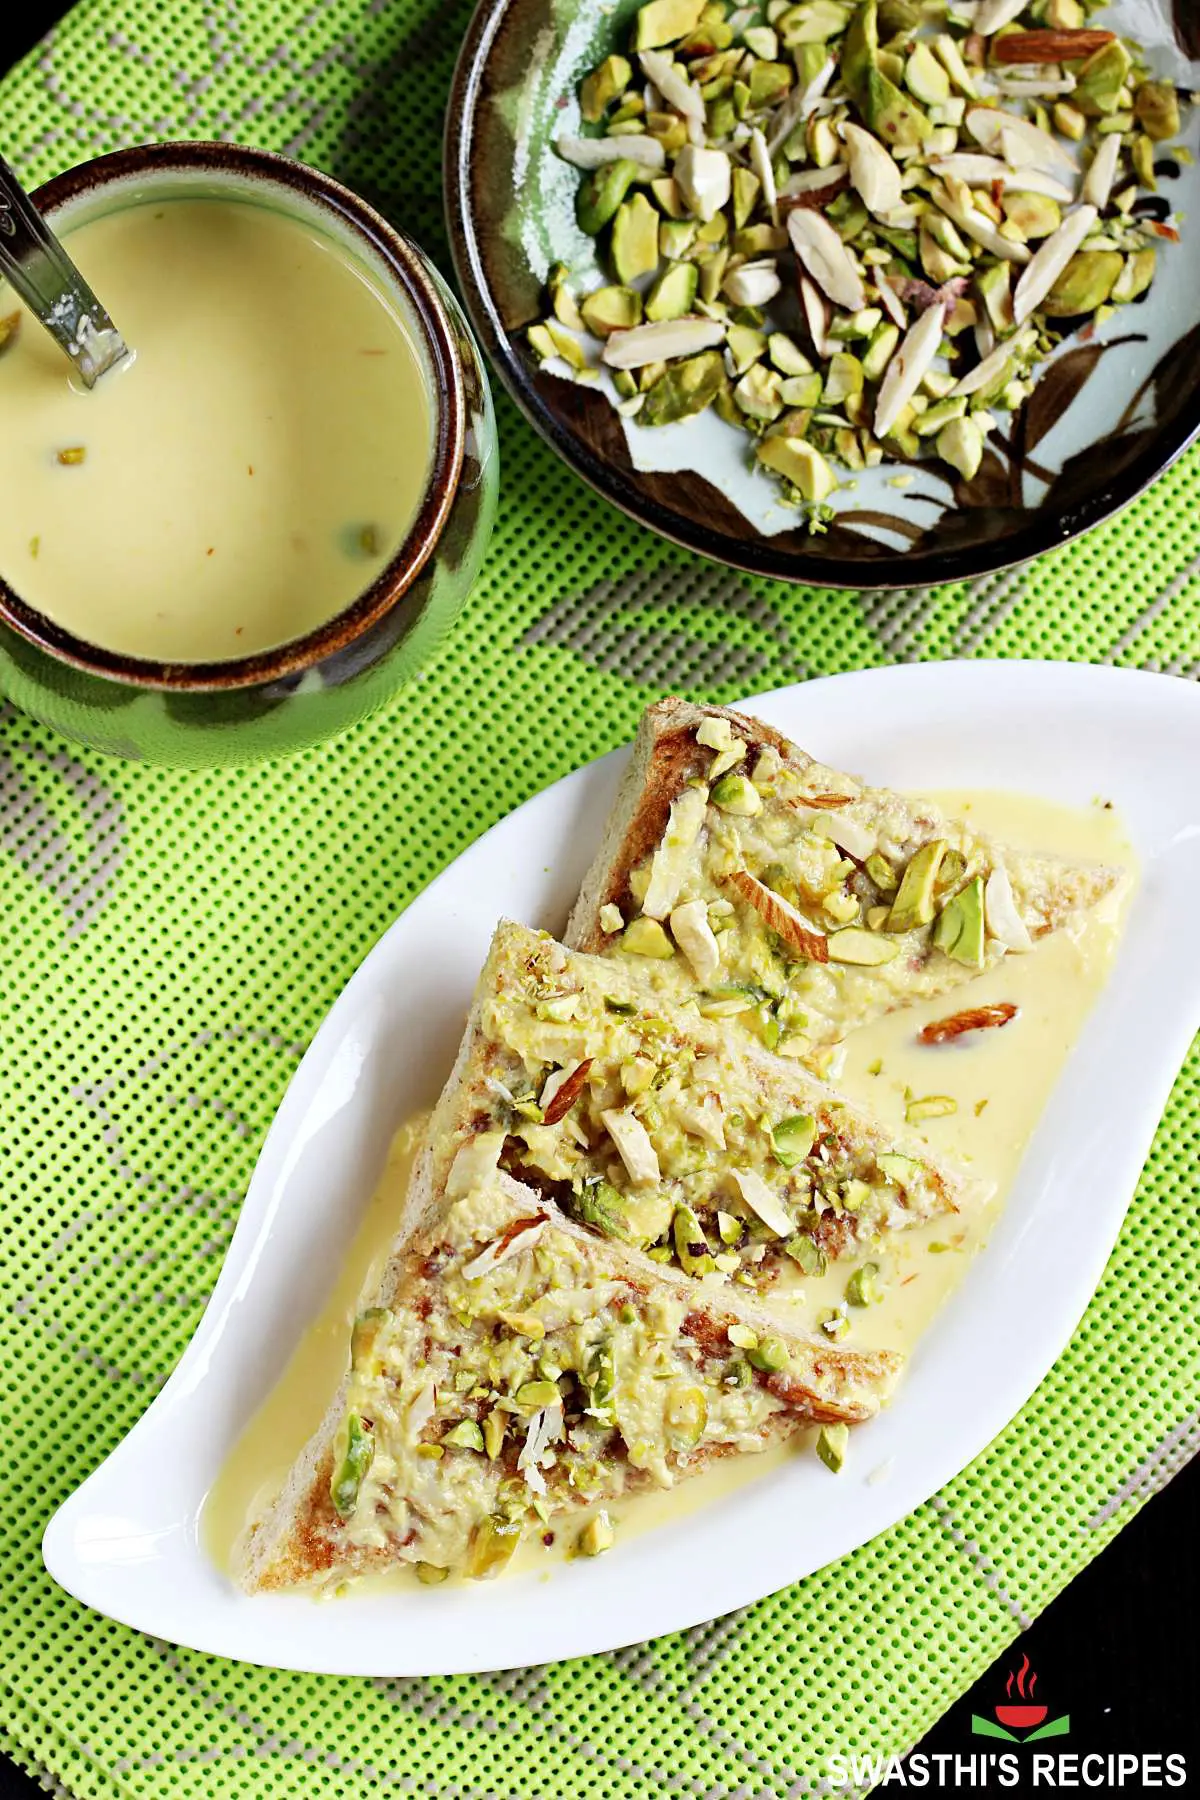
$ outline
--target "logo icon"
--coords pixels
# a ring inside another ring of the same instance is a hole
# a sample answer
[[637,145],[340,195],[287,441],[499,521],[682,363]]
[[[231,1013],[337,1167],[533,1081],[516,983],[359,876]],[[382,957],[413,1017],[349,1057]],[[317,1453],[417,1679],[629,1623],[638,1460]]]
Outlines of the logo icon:
[[1015,1676],[1010,1670],[1005,1687],[1005,1699],[994,1706],[994,1720],[972,1715],[971,1733],[1017,1743],[1031,1742],[1067,1734],[1070,1726],[1069,1713],[1048,1720],[1048,1707],[1036,1699],[1037,1673],[1031,1672],[1028,1655],[1023,1655],[1021,1666]]

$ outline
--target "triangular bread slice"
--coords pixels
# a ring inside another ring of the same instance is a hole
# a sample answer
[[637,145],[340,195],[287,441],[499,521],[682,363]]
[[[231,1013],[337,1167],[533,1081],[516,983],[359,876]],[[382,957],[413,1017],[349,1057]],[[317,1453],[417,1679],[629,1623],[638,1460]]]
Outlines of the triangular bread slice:
[[451,1161],[469,1144],[590,1226],[636,1244],[655,1258],[689,1272],[763,1290],[796,1285],[833,1257],[866,1253],[887,1233],[975,1203],[982,1190],[910,1132],[898,1131],[845,1100],[798,1063],[772,1055],[722,1017],[705,1018],[692,1003],[674,1005],[648,983],[642,958],[596,958],[567,950],[548,936],[505,920],[496,930],[454,1072],[433,1115],[434,1191],[444,1183]]
[[596,1510],[646,1486],[669,1486],[723,1457],[758,1451],[815,1423],[853,1424],[876,1412],[900,1365],[888,1352],[853,1353],[798,1336],[728,1287],[715,1292],[583,1227],[501,1171],[477,1176],[470,1148],[451,1167],[449,1191],[438,1195],[424,1227],[395,1251],[372,1305],[356,1322],[349,1370],[322,1424],[298,1460],[280,1496],[251,1532],[238,1575],[247,1592],[349,1580],[398,1563],[414,1564],[425,1581],[449,1572],[481,1577],[498,1573],[527,1529],[543,1530],[562,1513],[567,1542],[594,1553],[611,1542],[611,1521]]
[[1121,880],[1122,870],[1009,849],[924,801],[874,787],[817,762],[770,727],[736,711],[669,698],[647,708],[604,838],[563,934],[570,947],[652,965],[663,991],[728,999],[731,1017],[821,1068],[824,1049],[854,1029],[895,1009],[960,987],[1010,953],[1022,951],[1103,899]]

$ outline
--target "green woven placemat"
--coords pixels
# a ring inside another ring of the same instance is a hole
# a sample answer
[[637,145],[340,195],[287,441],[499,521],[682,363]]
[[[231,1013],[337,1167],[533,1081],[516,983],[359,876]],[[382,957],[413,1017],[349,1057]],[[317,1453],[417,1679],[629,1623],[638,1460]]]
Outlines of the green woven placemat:
[[[1180,1079],[1107,1276],[1069,1350],[1022,1415],[969,1471],[893,1531],[787,1592],[712,1625],[607,1657],[495,1676],[370,1682],[260,1671],[175,1649],[88,1614],[49,1583],[36,1549],[48,1514],[134,1423],[181,1353],[213,1285],[263,1133],[305,1043],[360,958],[404,904],[474,837],[530,793],[629,736],[645,700],[671,688],[718,701],[801,678],[901,658],[1051,655],[1200,673],[1200,459],[1187,457],[1123,518],[1034,567],[965,586],[876,597],[792,590],[687,559],[625,520],[570,476],[501,399],[504,498],[491,557],[460,625],[415,692],[338,742],[284,764],[216,774],[159,773],[80,752],[14,714],[0,718],[3,1208],[0,1443],[6,1704],[0,1746],[71,1795],[270,1796],[411,1792],[444,1800],[772,1796],[819,1791],[827,1752],[904,1750],[1200,1444],[1197,1339],[1195,1119],[1200,1059]],[[372,197],[446,263],[438,168],[443,107],[470,0],[87,0],[1,88],[7,151],[30,182],[101,150],[157,136],[229,136],[309,158]]]

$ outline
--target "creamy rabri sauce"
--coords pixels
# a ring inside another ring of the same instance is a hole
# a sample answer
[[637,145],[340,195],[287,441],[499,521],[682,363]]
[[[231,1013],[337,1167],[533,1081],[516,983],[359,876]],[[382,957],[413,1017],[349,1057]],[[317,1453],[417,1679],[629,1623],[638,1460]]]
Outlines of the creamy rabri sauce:
[[328,622],[368,586],[398,547],[415,517],[432,457],[432,418],[427,375],[402,315],[368,270],[314,229],[259,205],[220,199],[184,198],[133,205],[65,232],[70,251],[134,350],[133,360],[84,391],[60,349],[0,286],[0,320],[23,315],[0,360],[0,574],[25,601],[71,633],[110,651],[159,662],[225,661],[273,648]]
[[[866,1308],[850,1307],[846,1347],[887,1347],[909,1353],[987,1239],[1051,1090],[1109,971],[1135,878],[1135,861],[1119,821],[1100,801],[1083,812],[1004,793],[931,795],[946,812],[1016,846],[1122,865],[1129,879],[1092,914],[1023,955],[1015,955],[953,995],[919,1003],[853,1033],[839,1053],[834,1085],[890,1122],[903,1124],[908,1097],[947,1096],[957,1109],[920,1127],[933,1150],[958,1160],[991,1191],[978,1209],[899,1233],[884,1252],[875,1254],[882,1298]],[[344,1372],[358,1298],[381,1274],[423,1123],[420,1119],[402,1128],[329,1302],[303,1339],[285,1375],[240,1439],[205,1505],[205,1533],[211,1554],[227,1570],[246,1526],[276,1494],[289,1467],[318,1423]],[[640,1494],[607,1508],[621,1537],[662,1524],[716,1500],[799,1454],[811,1454],[811,1433],[757,1455],[730,1458],[670,1491]],[[1012,1023],[935,1048],[916,1041],[924,1024],[991,1001],[1013,1001],[1020,1010]],[[799,1277],[786,1296],[801,1325],[813,1328],[842,1302],[855,1262],[845,1261],[817,1280]],[[582,1509],[551,1521],[552,1549],[531,1531],[510,1568],[547,1570],[574,1541],[589,1513]],[[416,1582],[412,1570],[399,1569],[355,1583],[358,1592]],[[857,1447],[851,1432],[847,1468]]]

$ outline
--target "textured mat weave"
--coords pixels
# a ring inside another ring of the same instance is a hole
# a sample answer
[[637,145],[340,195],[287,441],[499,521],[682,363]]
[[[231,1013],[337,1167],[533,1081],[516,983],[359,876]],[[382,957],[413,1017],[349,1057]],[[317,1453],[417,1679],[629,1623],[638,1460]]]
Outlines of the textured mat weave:
[[[649,1800],[665,1787],[689,1800],[806,1793],[829,1750],[903,1750],[1200,1444],[1200,1370],[1177,1352],[1197,1336],[1195,1123],[1200,1060],[1181,1077],[1106,1279],[1070,1349],[1021,1417],[971,1470],[899,1527],[791,1591],[713,1625],[608,1657],[494,1677],[367,1682],[263,1672],[177,1651],[87,1614],[48,1582],[36,1546],[49,1512],[134,1422],[180,1355],[214,1282],[263,1133],[305,1043],[354,966],[401,907],[470,840],[531,792],[630,735],[645,699],[671,688],[714,699],[894,658],[1002,655],[1099,659],[1200,675],[1200,460],[1189,456],[1123,518],[1033,568],[968,586],[875,598],[788,590],[687,559],[627,522],[568,475],[501,400],[504,500],[489,565],[452,639],[413,695],[335,744],[282,765],[205,776],[134,769],[78,752],[15,715],[0,719],[2,1249],[0,1519],[7,1697],[0,1745],[73,1796],[359,1796],[397,1790],[448,1800]],[[360,188],[445,261],[439,185],[441,115],[470,0],[83,0],[51,41],[2,86],[6,150],[31,182],[100,150],[156,136],[230,136],[303,156]]]

